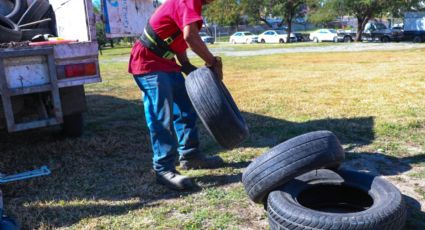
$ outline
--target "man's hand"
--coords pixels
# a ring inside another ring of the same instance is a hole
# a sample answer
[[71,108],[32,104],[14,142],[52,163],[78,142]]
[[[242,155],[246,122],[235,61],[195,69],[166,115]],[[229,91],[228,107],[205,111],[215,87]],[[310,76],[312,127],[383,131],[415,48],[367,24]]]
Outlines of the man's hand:
[[182,64],[181,71],[186,74],[187,77],[189,74],[197,69],[197,67],[193,65],[189,62],[185,62],[183,63]]
[[205,65],[210,68],[215,74],[216,76],[220,81],[223,80],[223,72],[222,67],[223,69],[222,60],[221,58],[216,56],[215,59],[215,60],[212,64],[208,65],[209,64]]

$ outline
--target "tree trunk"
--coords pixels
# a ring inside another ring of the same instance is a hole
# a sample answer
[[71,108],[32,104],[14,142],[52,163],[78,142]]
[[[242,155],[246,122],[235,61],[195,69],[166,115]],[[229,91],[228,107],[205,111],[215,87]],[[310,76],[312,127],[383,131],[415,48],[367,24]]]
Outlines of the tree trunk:
[[358,23],[356,37],[355,41],[357,42],[361,42],[362,41],[361,39],[363,32],[364,29],[370,18],[371,17],[357,17]]
[[287,37],[286,41],[287,43],[291,43],[290,35],[292,30],[292,20],[293,20],[292,16],[291,16],[287,18]]

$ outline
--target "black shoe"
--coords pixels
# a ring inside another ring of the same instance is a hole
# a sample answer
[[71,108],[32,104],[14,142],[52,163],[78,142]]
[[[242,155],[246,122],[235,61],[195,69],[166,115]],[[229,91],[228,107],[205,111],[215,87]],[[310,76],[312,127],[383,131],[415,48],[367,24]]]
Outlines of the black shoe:
[[218,156],[209,156],[199,155],[197,156],[192,158],[186,159],[181,159],[180,162],[180,166],[181,168],[186,170],[191,169],[211,169],[221,167],[224,163],[222,158]]
[[182,176],[178,171],[173,170],[171,171],[155,172],[157,182],[166,186],[171,189],[176,190],[191,190],[197,188],[197,187],[196,183],[192,181],[192,179],[186,176]]

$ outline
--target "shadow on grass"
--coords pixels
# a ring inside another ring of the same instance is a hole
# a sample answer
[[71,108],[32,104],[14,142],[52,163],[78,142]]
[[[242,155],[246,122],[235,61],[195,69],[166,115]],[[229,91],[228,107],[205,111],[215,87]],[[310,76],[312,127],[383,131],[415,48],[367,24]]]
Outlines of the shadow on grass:
[[[13,134],[0,133],[0,150],[2,154],[2,162],[0,162],[0,171],[6,173],[18,172],[47,164],[52,170],[51,176],[11,184],[4,187],[6,212],[22,222],[24,228],[36,228],[43,226],[54,228],[71,226],[83,219],[109,215],[124,215],[131,211],[145,208],[154,205],[160,200],[184,197],[193,193],[171,191],[157,184],[151,173],[151,153],[148,133],[143,115],[141,101],[130,101],[108,96],[96,95],[87,95],[88,109],[86,116],[86,131],[82,138],[68,139],[59,136],[59,128],[50,128]],[[342,143],[351,146],[369,145],[375,138],[373,130],[374,124],[374,117],[325,119],[302,122],[293,122],[245,112],[243,114],[250,128],[251,136],[241,147],[271,147],[288,139],[307,132],[319,130],[330,130],[338,136]],[[204,187],[223,186],[240,182],[242,173],[238,172],[230,175],[214,175],[196,176],[196,180]],[[222,151],[206,133],[205,128],[200,128],[202,146],[209,155]],[[238,169],[245,168],[249,163],[242,160],[228,163],[225,167]]]

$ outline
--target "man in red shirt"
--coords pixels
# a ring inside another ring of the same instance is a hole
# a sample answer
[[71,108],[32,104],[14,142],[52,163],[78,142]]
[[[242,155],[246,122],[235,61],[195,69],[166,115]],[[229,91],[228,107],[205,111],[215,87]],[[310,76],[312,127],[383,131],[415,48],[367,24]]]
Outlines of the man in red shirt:
[[[139,87],[144,93],[144,104],[145,116],[150,133],[153,155],[153,168],[158,182],[172,189],[182,190],[195,188],[195,184],[189,177],[183,176],[175,169],[175,161],[178,155],[182,169],[215,168],[223,165],[223,160],[217,156],[205,156],[199,152],[199,144],[197,130],[195,125],[197,117],[186,92],[182,70],[186,75],[197,68],[190,63],[185,50],[190,47],[199,57],[205,61],[206,66],[210,67],[219,79],[222,79],[222,66],[220,58],[213,56],[201,39],[199,33],[203,23],[201,15],[202,6],[215,0],[166,0],[155,12],[150,19],[140,40],[136,42],[131,52],[129,67],[129,71],[134,77]],[[176,58],[180,64],[176,63]]]

